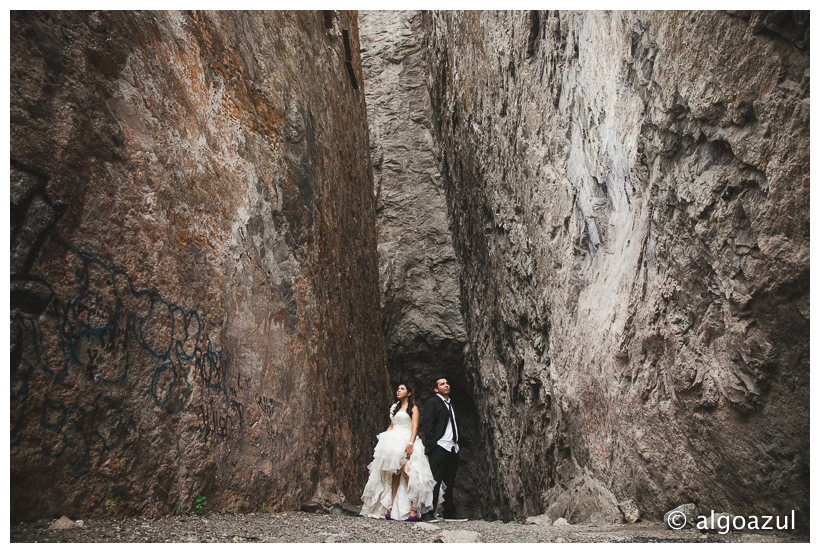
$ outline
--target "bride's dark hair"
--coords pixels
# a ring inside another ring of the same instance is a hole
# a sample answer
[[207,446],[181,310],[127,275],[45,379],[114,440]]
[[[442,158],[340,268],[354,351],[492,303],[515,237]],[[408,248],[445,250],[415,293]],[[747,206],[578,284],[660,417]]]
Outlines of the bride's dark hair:
[[[408,399],[406,411],[408,415],[412,417],[412,410],[414,406],[414,394],[412,388],[408,385],[401,383],[400,382],[399,386],[404,385],[408,393]],[[399,400],[393,406],[391,413],[393,416],[397,413],[401,403]]]

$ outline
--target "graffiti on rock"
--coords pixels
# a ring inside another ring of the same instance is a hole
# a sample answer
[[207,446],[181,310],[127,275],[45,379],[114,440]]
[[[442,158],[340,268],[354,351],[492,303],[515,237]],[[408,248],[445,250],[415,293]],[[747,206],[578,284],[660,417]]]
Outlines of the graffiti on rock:
[[50,242],[68,253],[67,277],[57,285],[32,274],[12,274],[11,373],[11,444],[21,444],[26,433],[39,432],[39,437],[27,436],[48,458],[64,460],[73,470],[87,468],[93,451],[107,452],[137,446],[140,424],[129,411],[134,394],[147,393],[156,409],[155,418],[178,414],[190,404],[196,378],[203,394],[201,404],[191,407],[198,413],[200,436],[204,441],[234,439],[241,435],[244,408],[236,399],[236,389],[226,385],[231,357],[209,338],[199,312],[170,302],[155,292],[135,287],[130,276],[120,268],[105,263],[93,253],[78,250],[52,238]]

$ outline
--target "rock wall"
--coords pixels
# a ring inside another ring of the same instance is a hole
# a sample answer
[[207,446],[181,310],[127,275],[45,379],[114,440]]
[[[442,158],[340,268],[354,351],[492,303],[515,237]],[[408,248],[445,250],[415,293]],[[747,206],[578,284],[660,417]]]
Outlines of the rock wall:
[[375,210],[355,12],[172,12],[12,12],[11,31],[11,519],[101,516],[111,500],[120,514],[163,514],[190,509],[197,495],[206,495],[210,507],[229,510],[292,509],[307,501],[356,501],[364,485],[375,433],[384,429],[382,409],[391,400],[379,313]]
[[428,91],[426,51],[422,48],[423,34],[421,13],[412,11],[361,11],[359,15],[362,49],[362,69],[364,75],[379,234],[378,239],[382,322],[388,357],[388,368],[394,390],[402,383],[412,386],[421,405],[433,395],[432,384],[438,378],[447,378],[452,387],[454,405],[459,414],[461,457],[462,464],[455,489],[457,501],[465,513],[477,516],[485,482],[483,460],[487,450],[479,438],[477,413],[463,359],[466,337],[459,296],[459,271],[454,252],[444,188],[437,166],[431,129],[432,108]]
[[425,12],[423,17],[436,140],[461,275],[461,302],[471,348],[467,363],[488,456],[486,515],[507,518],[541,513],[568,493],[580,493],[577,482],[601,482],[619,500],[633,498],[646,518],[655,519],[679,504],[693,502],[701,509],[751,515],[796,513],[806,523],[809,515],[809,36],[808,13],[708,12]]

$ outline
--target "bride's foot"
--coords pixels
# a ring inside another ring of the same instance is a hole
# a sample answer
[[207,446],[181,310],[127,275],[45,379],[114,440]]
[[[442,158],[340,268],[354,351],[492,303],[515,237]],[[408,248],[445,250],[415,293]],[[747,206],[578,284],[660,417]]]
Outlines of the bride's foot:
[[415,510],[411,510],[410,513],[410,514],[407,520],[410,521],[414,521],[418,520],[417,514]]

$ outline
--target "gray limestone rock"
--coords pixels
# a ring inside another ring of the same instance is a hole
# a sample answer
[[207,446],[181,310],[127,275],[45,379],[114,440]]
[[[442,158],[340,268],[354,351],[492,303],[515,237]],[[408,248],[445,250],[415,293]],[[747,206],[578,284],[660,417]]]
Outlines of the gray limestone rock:
[[436,543],[483,543],[484,539],[480,533],[474,531],[460,530],[445,530],[436,536],[433,541]]
[[685,528],[694,528],[697,523],[698,512],[697,508],[694,504],[691,503],[678,506],[664,514],[663,519],[669,529],[674,530],[681,530]]
[[428,53],[427,84],[433,106],[433,134],[451,218],[470,353],[468,363],[482,439],[487,444],[488,504],[496,517],[543,511],[545,491],[568,487],[579,467],[587,468],[619,497],[633,497],[647,520],[657,519],[683,496],[701,504],[725,504],[735,510],[809,510],[809,76],[808,19],[800,12],[769,13],[589,11],[475,12],[426,11],[422,17]]
[[63,530],[70,529],[75,527],[75,522],[66,516],[63,516],[58,519],[54,520],[49,526],[49,530]]
[[552,519],[546,514],[535,516],[531,516],[526,518],[526,524],[532,524],[542,526],[551,526],[553,523]]
[[558,526],[556,527],[565,526],[569,526],[570,524],[565,518],[561,517],[560,516],[553,524],[553,526]]
[[590,521],[591,516],[596,513],[618,511],[615,496],[599,481],[590,474],[587,470],[582,475],[571,481],[566,489],[558,487],[554,488],[544,496],[545,500],[549,505],[545,513],[554,520],[562,516],[574,524]]
[[617,507],[623,515],[624,520],[628,523],[634,523],[638,521],[640,517],[640,511],[637,505],[634,500],[630,499],[617,504]]
[[440,529],[438,525],[424,522],[416,522],[414,526],[414,528],[427,531],[438,530]]

